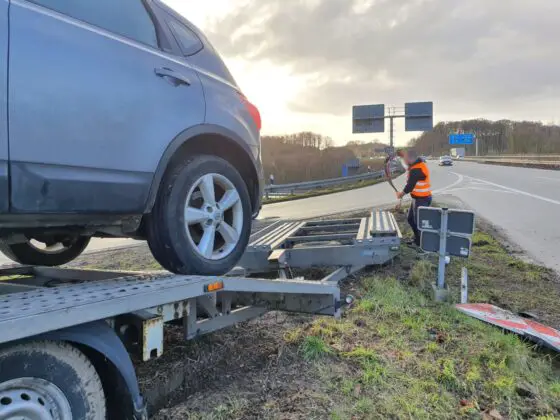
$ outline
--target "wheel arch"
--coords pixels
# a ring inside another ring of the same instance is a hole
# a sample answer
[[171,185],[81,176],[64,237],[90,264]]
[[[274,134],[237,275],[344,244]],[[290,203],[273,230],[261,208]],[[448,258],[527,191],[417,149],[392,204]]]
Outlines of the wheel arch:
[[[43,334],[29,339],[34,340],[66,341],[75,346],[87,356],[96,369],[99,375],[106,394],[109,419],[129,420],[146,420],[146,405],[140,392],[134,367],[127,351],[122,342],[112,328],[104,321],[97,321]],[[130,404],[125,403],[130,400]]]
[[156,200],[160,185],[168,169],[189,154],[209,154],[220,157],[232,164],[239,172],[245,181],[250,195],[253,213],[257,212],[260,208],[260,204],[262,169],[254,157],[254,153],[251,149],[250,145],[234,132],[221,126],[204,124],[186,130],[176,137],[167,148],[159,163],[152,182],[146,207],[144,213],[150,213]]

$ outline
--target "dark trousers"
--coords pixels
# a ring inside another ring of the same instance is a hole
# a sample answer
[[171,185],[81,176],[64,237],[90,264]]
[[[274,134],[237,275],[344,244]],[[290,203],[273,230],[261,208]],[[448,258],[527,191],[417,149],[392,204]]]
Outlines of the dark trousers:
[[408,214],[408,222],[412,229],[414,233],[415,243],[416,245],[420,245],[420,233],[417,226],[418,207],[427,207],[431,206],[432,200],[432,196],[428,197],[412,198],[412,202]]

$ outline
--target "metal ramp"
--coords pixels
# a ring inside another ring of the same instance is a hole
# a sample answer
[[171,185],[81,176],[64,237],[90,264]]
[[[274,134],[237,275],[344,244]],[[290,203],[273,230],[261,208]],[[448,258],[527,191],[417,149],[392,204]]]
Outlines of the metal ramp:
[[0,269],[0,316],[1,344],[66,328],[102,320],[109,321],[125,344],[128,340],[123,336],[129,327],[134,325],[139,337],[138,350],[144,360],[160,356],[163,351],[163,323],[178,321],[184,326],[184,336],[188,339],[257,317],[271,310],[338,316],[342,305],[338,284],[328,281],[278,280],[232,277],[212,277],[175,275],[167,272],[135,273],[21,266]]
[[303,221],[278,221],[256,232],[251,236],[249,245],[239,264],[247,273],[260,273],[287,268],[300,268],[341,266],[346,267],[362,267],[383,264],[393,259],[398,253],[402,235],[394,217],[390,212],[375,209],[368,217],[331,220]]

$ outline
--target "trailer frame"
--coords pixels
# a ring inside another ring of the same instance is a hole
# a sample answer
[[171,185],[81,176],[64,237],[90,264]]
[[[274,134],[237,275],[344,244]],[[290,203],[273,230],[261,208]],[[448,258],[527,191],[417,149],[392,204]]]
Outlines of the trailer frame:
[[[385,263],[397,255],[401,236],[393,216],[385,212],[375,211],[367,218],[307,222],[287,221],[275,223],[255,233],[239,267],[225,276],[213,277],[176,275],[166,272],[127,272],[100,270],[38,267],[13,265],[0,267],[0,352],[10,347],[45,341],[71,343],[92,360],[98,372],[106,370],[113,372],[111,380],[122,384],[119,399],[131,406],[130,412],[113,415],[115,419],[147,419],[147,407],[140,391],[130,354],[136,354],[144,361],[160,357],[164,350],[164,325],[168,323],[181,324],[186,340],[258,317],[269,311],[283,311],[340,317],[341,309],[350,299],[341,295],[339,282],[366,266]],[[293,269],[317,266],[335,267],[331,273],[316,281],[291,278]],[[255,273],[267,273],[278,272],[278,278],[272,279],[247,277]],[[4,408],[0,403],[0,419]]]

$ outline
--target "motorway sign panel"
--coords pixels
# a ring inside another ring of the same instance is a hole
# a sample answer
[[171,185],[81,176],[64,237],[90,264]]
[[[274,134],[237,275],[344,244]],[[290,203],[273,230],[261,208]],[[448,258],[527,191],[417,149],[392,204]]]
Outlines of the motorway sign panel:
[[426,230],[439,231],[441,228],[442,210],[441,208],[421,207],[418,210],[418,218],[417,225],[420,230]]
[[449,210],[448,215],[448,222],[447,229],[449,233],[456,234],[471,235],[474,233],[475,225],[475,217],[473,211],[453,210]]
[[[463,258],[467,258],[470,256],[471,248],[471,241],[470,237],[458,236],[448,234],[446,241],[445,255],[449,255]],[[421,241],[420,245],[423,250],[427,252],[432,252],[436,253],[439,252],[440,246],[440,233],[431,231],[421,231]]]
[[365,105],[353,106],[352,115],[353,133],[381,133],[385,131],[385,104],[379,104],[377,105]]
[[426,231],[421,231],[421,238],[420,245],[423,250],[427,252],[433,252],[435,253],[439,251],[440,245],[440,236],[438,232]]
[[470,236],[474,233],[475,221],[475,217],[473,211],[459,210],[450,210],[438,208],[426,207],[419,207],[418,211],[417,222],[418,228],[421,232],[421,248],[428,252],[440,252],[440,238],[444,237],[444,246],[445,254],[464,258],[468,258],[470,255],[472,241]]
[[470,256],[471,248],[471,241],[470,237],[456,236],[451,234],[447,237],[446,248],[447,254],[453,256],[464,258],[468,258]]
[[475,135],[472,133],[466,133],[462,134],[450,134],[449,137],[449,144],[454,145],[469,145],[474,144],[475,140]]
[[433,102],[414,102],[412,103],[405,103],[405,131],[429,131],[433,129]]

